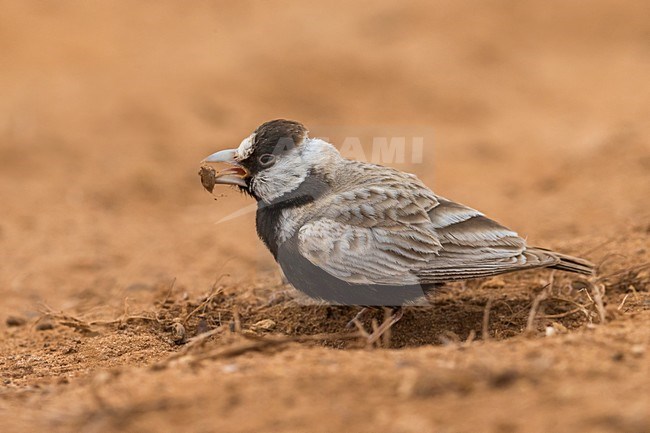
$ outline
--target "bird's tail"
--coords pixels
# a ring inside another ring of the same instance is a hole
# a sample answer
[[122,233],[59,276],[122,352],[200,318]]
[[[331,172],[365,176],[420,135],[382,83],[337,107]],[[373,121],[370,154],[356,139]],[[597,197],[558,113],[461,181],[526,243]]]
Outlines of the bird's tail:
[[559,253],[542,248],[535,247],[527,249],[527,251],[533,250],[537,250],[556,259],[557,263],[547,266],[552,269],[557,269],[559,270],[587,275],[593,275],[595,271],[595,265],[588,261],[587,260],[572,256]]

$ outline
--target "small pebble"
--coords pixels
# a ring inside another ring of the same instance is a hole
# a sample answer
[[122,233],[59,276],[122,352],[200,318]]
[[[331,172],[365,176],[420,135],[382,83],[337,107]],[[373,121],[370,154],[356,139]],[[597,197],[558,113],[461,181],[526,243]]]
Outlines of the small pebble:
[[567,333],[568,331],[568,329],[562,324],[558,322],[553,322],[551,326],[552,326],[554,330],[558,333]]
[[185,327],[179,322],[181,321],[176,321],[171,325],[172,331],[172,340],[177,344],[181,344],[185,343],[186,339],[186,332]]
[[222,367],[222,371],[229,374],[237,372],[239,369],[238,365],[236,364],[227,364]]
[[39,331],[50,330],[54,328],[54,326],[52,322],[46,321],[41,321],[36,325],[35,329]]
[[267,331],[271,330],[276,327],[276,322],[270,319],[264,319],[262,320],[257,322],[251,326],[251,330],[256,331]]
[[490,378],[490,384],[497,388],[503,388],[507,387],[511,385],[518,380],[522,376],[515,370],[505,370],[497,374]]
[[644,346],[640,344],[635,344],[637,345],[633,345],[631,349],[631,353],[635,356],[639,357],[643,355],[644,354],[646,349],[645,348]]
[[6,325],[12,327],[22,326],[26,324],[26,320],[24,318],[16,316],[8,316],[6,320]]

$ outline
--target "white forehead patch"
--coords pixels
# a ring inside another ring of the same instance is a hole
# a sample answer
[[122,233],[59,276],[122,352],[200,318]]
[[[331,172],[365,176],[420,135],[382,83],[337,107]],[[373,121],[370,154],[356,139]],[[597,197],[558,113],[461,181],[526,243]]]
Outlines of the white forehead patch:
[[248,137],[243,140],[236,151],[236,158],[238,161],[242,161],[248,158],[253,152],[253,144],[255,136],[255,132]]

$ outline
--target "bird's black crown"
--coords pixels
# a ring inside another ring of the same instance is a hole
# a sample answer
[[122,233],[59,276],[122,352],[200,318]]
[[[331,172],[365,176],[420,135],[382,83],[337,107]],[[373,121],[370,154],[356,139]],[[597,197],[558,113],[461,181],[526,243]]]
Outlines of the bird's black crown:
[[301,143],[306,136],[308,131],[301,123],[294,121],[281,119],[277,119],[265,123],[259,126],[255,131],[253,146],[254,153],[258,153],[258,156],[264,154],[273,154],[280,157],[282,153],[290,150]]

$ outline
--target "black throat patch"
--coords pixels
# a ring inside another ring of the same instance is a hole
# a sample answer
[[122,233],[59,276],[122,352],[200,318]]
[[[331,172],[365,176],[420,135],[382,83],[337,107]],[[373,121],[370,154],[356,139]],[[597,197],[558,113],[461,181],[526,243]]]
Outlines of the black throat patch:
[[256,226],[258,235],[277,260],[278,249],[277,234],[279,230],[279,225],[283,210],[300,207],[312,202],[319,198],[330,189],[330,185],[327,183],[323,174],[318,172],[310,171],[305,179],[296,189],[285,194],[269,203],[258,200],[258,207],[256,217]]

